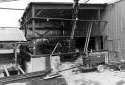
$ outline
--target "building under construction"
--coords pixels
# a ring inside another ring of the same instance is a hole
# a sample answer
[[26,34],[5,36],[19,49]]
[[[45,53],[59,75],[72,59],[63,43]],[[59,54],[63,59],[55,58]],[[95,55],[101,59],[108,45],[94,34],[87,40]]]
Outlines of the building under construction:
[[[110,62],[118,62],[122,60],[124,60],[125,51],[124,28],[124,11],[125,1],[119,1],[114,3],[108,4],[98,4],[80,3],[76,2],[79,0],[74,0],[74,3],[63,3],[41,2],[30,2],[25,10],[23,15],[19,21],[21,26],[20,29],[24,31],[27,42],[25,45],[20,45],[20,50],[23,54],[22,55],[17,57],[17,59],[19,59],[18,63],[22,66],[23,70],[28,73],[35,72],[39,71],[46,72],[51,70],[53,66],[52,56],[60,56],[59,60],[60,60],[61,63],[65,62],[74,61],[80,56],[78,55],[86,56],[90,56],[90,53],[95,53],[99,54],[102,53],[106,53],[105,58],[103,56],[98,59],[97,57],[92,63],[101,62],[102,65],[103,61],[107,64]],[[84,59],[83,57],[83,63],[86,63],[86,61],[84,62],[85,57]]]
[[[73,16],[73,4],[71,3],[41,3],[35,2],[37,3],[30,3],[26,9],[23,16],[20,21],[21,21],[21,30],[22,28],[25,32],[25,35],[27,39],[28,39],[31,46],[30,46],[32,50],[32,54],[35,55],[51,54],[51,53],[58,42],[62,42],[65,44],[67,44],[66,42],[64,43],[64,41],[68,41],[67,42],[71,44],[71,48],[73,50],[70,52],[75,52],[73,51],[78,50],[80,51],[84,50],[85,42],[86,42],[86,38],[90,37],[88,47],[87,45],[87,50],[90,51],[99,51],[108,50],[104,45],[106,41],[108,35],[104,35],[105,28],[108,22],[106,20],[102,20],[102,16],[104,13],[106,9],[107,5],[105,4],[79,4],[79,6],[77,18],[79,20],[74,19]],[[66,45],[64,50],[59,48],[61,46],[58,46],[55,52],[56,53],[60,51],[61,53],[65,53],[69,51],[69,48],[70,46]],[[76,25],[74,30],[71,28],[74,28],[74,21],[76,21],[75,25]],[[72,57],[68,59],[67,58],[69,57],[64,57],[68,60],[72,59]],[[74,38],[71,40],[72,36]],[[48,66],[46,67],[50,66],[47,64]]]

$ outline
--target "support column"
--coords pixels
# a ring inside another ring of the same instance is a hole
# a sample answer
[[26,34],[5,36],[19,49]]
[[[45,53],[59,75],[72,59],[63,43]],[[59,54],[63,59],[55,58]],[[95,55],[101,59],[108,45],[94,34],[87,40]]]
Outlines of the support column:
[[27,28],[24,28],[24,34],[26,38],[27,36]]
[[17,66],[17,44],[15,42],[14,47],[14,51],[15,59],[15,63]]
[[[33,37],[35,37],[35,20],[32,20],[32,27]],[[34,38],[33,40],[33,55],[37,54],[36,53],[36,48],[35,50],[36,46],[35,44],[37,43],[35,43],[36,41]],[[35,16],[35,9],[33,5],[32,7],[32,18],[36,17]]]
[[101,20],[101,13],[99,8],[98,11],[98,20]]
[[95,40],[95,47],[96,51],[99,51],[101,47],[101,42],[100,37],[96,37]]

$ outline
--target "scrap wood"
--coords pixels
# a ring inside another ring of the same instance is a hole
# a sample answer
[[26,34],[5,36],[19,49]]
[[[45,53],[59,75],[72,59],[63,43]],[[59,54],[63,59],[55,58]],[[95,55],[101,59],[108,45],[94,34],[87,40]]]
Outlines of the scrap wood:
[[32,79],[30,80],[37,79],[41,78],[47,75],[49,73],[47,72],[51,72],[49,71],[45,72],[41,71],[37,72],[34,72],[26,74],[13,76],[6,77],[0,78],[0,83],[2,83],[7,84],[16,82],[29,80]]
[[57,78],[63,76],[59,74],[55,74],[53,75],[47,75],[47,76],[42,79],[44,80]]

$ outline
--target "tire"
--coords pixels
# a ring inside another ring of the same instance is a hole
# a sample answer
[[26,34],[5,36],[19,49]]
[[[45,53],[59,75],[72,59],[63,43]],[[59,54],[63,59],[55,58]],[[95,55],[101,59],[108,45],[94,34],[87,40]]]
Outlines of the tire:
[[104,70],[105,70],[103,65],[98,65],[97,67],[97,71],[100,72],[104,72]]

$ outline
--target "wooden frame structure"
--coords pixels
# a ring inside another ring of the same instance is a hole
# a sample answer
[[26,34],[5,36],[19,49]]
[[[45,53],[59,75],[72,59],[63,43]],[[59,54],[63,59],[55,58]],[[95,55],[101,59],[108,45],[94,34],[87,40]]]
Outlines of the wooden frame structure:
[[[62,21],[67,22],[65,21],[70,22],[71,22],[76,19],[68,18],[67,18],[62,15],[62,18],[61,15],[56,17],[57,16],[53,16],[54,14],[54,13],[58,15],[58,13],[59,11],[59,14],[63,13],[65,14],[63,15],[67,14],[63,12],[65,12],[65,10],[69,10],[70,12],[71,13],[72,13],[73,7],[73,3],[55,3],[39,2],[31,2],[26,9],[21,19],[20,20],[21,25],[20,29],[24,30],[25,31],[25,35],[27,39],[33,43],[33,54],[30,55],[35,56],[39,56],[36,53],[35,48],[36,50],[36,39],[51,38],[68,38],[72,37],[69,35],[65,35],[51,36],[52,35],[48,36],[36,36],[36,32],[37,28],[44,29],[46,29],[41,27],[43,26],[39,26],[38,27],[37,22],[44,22],[55,21],[59,22]],[[105,10],[106,4],[79,4],[79,11],[81,12],[83,10],[85,11],[88,10],[96,13],[93,15],[96,15],[96,19],[84,19],[80,18],[76,21],[81,22],[87,23],[86,22],[90,23],[90,22],[94,23],[98,23],[99,26],[96,28],[99,28],[100,24],[100,23],[104,23],[105,26],[107,23],[107,21],[105,21],[101,20],[101,12],[103,12]],[[32,33],[32,37],[27,37],[28,31],[28,29],[31,29]],[[47,57],[47,62],[50,62],[49,57]],[[76,37],[82,37],[84,36],[76,35],[78,36],[73,36]],[[49,64],[47,64],[48,66],[46,69],[50,68]],[[52,13],[53,14],[46,13],[49,12],[51,13],[52,10]],[[100,36],[100,34],[99,34],[95,36]],[[48,14],[48,16],[45,15]],[[90,13],[92,12],[87,12]],[[50,55],[52,54],[47,54]],[[57,11],[55,11],[56,9]],[[55,29],[54,27],[53,29]],[[63,11],[60,11],[61,10]]]

